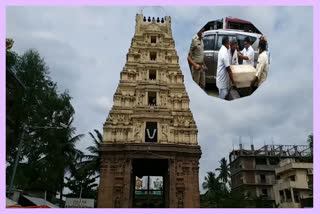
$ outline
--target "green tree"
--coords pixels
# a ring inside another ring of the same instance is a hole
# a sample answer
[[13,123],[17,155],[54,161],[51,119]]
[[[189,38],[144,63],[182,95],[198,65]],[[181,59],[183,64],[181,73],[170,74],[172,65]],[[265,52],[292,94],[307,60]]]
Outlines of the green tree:
[[249,206],[248,202],[246,199],[245,191],[242,189],[232,190],[230,191],[227,187],[227,185],[232,186],[228,183],[230,183],[230,169],[227,163],[226,158],[223,158],[219,161],[220,167],[216,169],[219,173],[218,177],[214,172],[208,172],[202,185],[203,189],[206,191],[205,194],[201,195],[200,200],[200,206],[206,208],[240,208]]
[[56,183],[59,185],[60,200],[62,200],[64,185],[65,184],[64,179],[67,172],[71,170],[75,161],[81,159],[84,153],[77,149],[76,148],[76,143],[85,135],[81,134],[75,135],[75,128],[71,126],[73,121],[73,118],[66,127],[68,128],[61,130],[60,136],[59,134],[55,141],[51,145],[47,147],[48,151],[47,150],[47,155],[45,158],[45,165],[49,164],[53,167],[51,170],[54,174],[57,179]]
[[215,170],[218,171],[219,171],[218,179],[219,179],[226,184],[227,184],[228,181],[230,177],[229,166],[228,166],[226,158],[222,158],[219,162],[220,163],[220,167]]
[[96,180],[98,176],[92,176],[92,174],[88,168],[82,167],[81,168],[81,164],[77,163],[75,163],[71,169],[70,172],[71,172],[71,176],[70,177],[66,177],[67,182],[65,186],[70,190],[72,191],[65,196],[70,197],[76,197],[76,198],[80,197],[80,193],[82,198],[92,198],[96,199],[97,197],[97,189],[98,183],[97,185]]
[[203,197],[206,205],[208,207],[220,207],[221,205],[222,200],[225,196],[225,192],[223,186],[219,181],[214,172],[207,172],[207,176],[205,176],[205,180],[202,185],[203,188],[206,192]]
[[[25,91],[12,91],[15,102],[14,106],[6,107],[15,113],[12,120],[16,121],[15,133],[20,133],[13,137],[12,142],[7,151],[7,181],[9,181],[12,172],[13,164],[16,154],[23,126],[25,126],[25,136],[23,140],[22,154],[21,154],[14,183],[16,187],[26,191],[37,192],[47,191],[48,198],[55,196],[58,191],[62,192],[64,185],[64,176],[77,158],[83,154],[76,148],[76,143],[80,140],[83,135],[76,135],[75,130],[70,119],[74,114],[74,110],[71,104],[71,98],[67,90],[59,95],[56,83],[51,80],[49,73],[49,69],[44,60],[36,50],[28,50],[21,56],[14,53],[16,59],[6,63],[8,68],[13,69],[18,78],[25,84]],[[64,129],[51,128],[42,128],[45,127],[61,127],[61,123],[68,125]]]
[[93,175],[96,174],[97,174],[99,178],[100,170],[100,162],[99,147],[101,144],[103,140],[102,134],[96,129],[94,131],[95,135],[91,132],[89,132],[90,137],[91,136],[93,144],[92,146],[87,147],[87,149],[90,153],[90,154],[82,156],[86,159],[80,163],[89,173]]
[[[52,99],[56,99],[56,84],[51,81],[49,75],[48,68],[38,52],[34,50],[29,50],[21,56],[17,56],[17,59],[14,65],[11,65],[11,69],[15,71],[16,76],[22,81],[25,86],[25,91],[16,90],[18,91],[12,91],[12,95],[15,99],[15,105],[8,107],[11,111],[15,113],[12,118],[16,123],[15,129],[15,133],[22,133],[22,128],[24,124],[27,127],[25,131],[27,133],[25,141],[29,143],[24,143],[22,159],[24,155],[28,155],[28,160],[32,161],[37,159],[41,154],[39,151],[47,145],[47,141],[45,141],[47,130],[35,129],[33,127],[44,126],[51,126],[55,125],[54,116],[49,114],[54,110],[48,102]],[[12,146],[9,150],[7,156],[7,161],[11,164],[15,157],[17,150],[18,143],[20,139],[20,135],[16,135],[12,140]]]
[[226,208],[244,208],[248,207],[248,203],[245,196],[244,191],[243,189],[236,189],[238,190],[233,190],[228,193],[225,197],[224,199],[221,207]]

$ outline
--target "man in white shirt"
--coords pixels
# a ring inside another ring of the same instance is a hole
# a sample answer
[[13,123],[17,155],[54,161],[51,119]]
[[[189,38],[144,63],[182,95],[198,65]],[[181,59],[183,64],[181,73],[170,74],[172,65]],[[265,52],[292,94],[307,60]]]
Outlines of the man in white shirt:
[[218,56],[217,72],[216,79],[216,86],[218,87],[219,91],[219,97],[222,99],[226,99],[227,96],[229,91],[230,85],[230,79],[233,84],[234,84],[234,82],[232,74],[230,67],[230,60],[228,52],[229,46],[229,40],[227,36],[224,36],[222,40],[222,45],[219,51]]
[[230,47],[228,51],[230,60],[230,65],[237,65],[239,64],[238,61],[237,48],[236,50],[237,44],[236,40],[233,39],[230,43]]
[[268,64],[270,64],[271,58],[270,50],[269,50],[268,46],[268,42],[265,36],[263,35],[258,39],[263,40],[266,42],[266,53],[268,57]]
[[238,52],[238,56],[242,59],[243,59],[243,64],[252,64],[250,65],[254,66],[254,51],[252,47],[251,46],[249,37],[246,37],[244,41],[244,49],[242,51]]
[[266,80],[268,71],[268,57],[266,51],[266,46],[267,44],[265,40],[260,40],[259,43],[259,55],[257,63],[256,74],[256,76],[252,84],[253,87],[258,87]]

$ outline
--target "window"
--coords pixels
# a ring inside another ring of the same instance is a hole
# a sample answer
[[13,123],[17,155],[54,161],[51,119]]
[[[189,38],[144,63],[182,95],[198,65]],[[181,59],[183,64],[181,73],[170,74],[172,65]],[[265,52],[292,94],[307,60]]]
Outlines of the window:
[[260,177],[260,182],[262,183],[266,183],[266,176],[263,174],[261,174]]
[[224,36],[225,35],[219,35],[217,40],[216,49],[216,50],[220,50],[220,49],[222,45],[222,40]]
[[145,142],[148,143],[156,143],[157,141],[157,122],[146,122],[145,137]]
[[155,37],[157,36],[151,36],[151,43],[156,43],[157,38]]
[[150,52],[150,60],[152,61],[156,61],[157,53],[155,52]]
[[138,195],[148,195],[146,194],[153,195],[162,195],[163,193],[163,177],[161,176],[144,176],[140,178],[138,177],[136,177],[135,194]]
[[[239,49],[242,51],[244,47],[244,41],[247,36],[248,35],[239,35],[241,34],[237,35],[238,45],[239,45]],[[256,40],[257,38],[256,37],[248,36],[250,40],[250,43],[253,44]]]
[[292,200],[291,193],[290,189],[285,189],[285,194],[287,201],[287,202],[291,202]]
[[244,41],[246,37],[247,36],[241,35],[237,35],[238,43],[240,51],[241,50],[245,49],[244,48]]
[[207,35],[209,36],[205,36],[203,39],[204,46],[204,50],[214,50],[215,39],[215,35]]
[[156,92],[148,92],[148,104],[151,106],[156,106],[157,102],[156,96]]
[[297,190],[293,190],[294,199],[296,203],[300,203],[300,199],[299,192]]
[[279,190],[280,200],[281,203],[285,202],[284,201],[284,194],[283,190]]
[[289,177],[290,179],[290,181],[295,181],[296,179],[295,180],[295,175],[293,175]]
[[270,165],[275,165],[279,164],[279,158],[275,157],[270,157],[269,160]]
[[249,36],[250,42],[252,44],[254,44],[257,39],[256,37]]
[[232,22],[228,22],[228,28],[231,29],[240,29],[240,24],[238,23]]
[[262,194],[263,196],[267,196],[268,194],[268,193],[267,189],[262,189]]
[[149,70],[149,79],[152,80],[156,80],[156,70]]
[[260,157],[256,157],[256,165],[266,165],[267,163],[267,162],[266,158]]

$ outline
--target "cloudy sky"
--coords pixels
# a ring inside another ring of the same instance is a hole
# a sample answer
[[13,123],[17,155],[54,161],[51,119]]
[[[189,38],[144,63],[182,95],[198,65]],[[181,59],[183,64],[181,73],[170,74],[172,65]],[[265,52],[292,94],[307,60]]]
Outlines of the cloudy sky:
[[[312,7],[218,7],[205,7],[21,7],[7,7],[7,36],[15,40],[14,50],[20,54],[31,48],[37,49],[44,58],[50,69],[53,80],[57,82],[60,91],[68,90],[73,98],[72,103],[76,111],[74,124],[78,133],[87,133],[95,129],[102,131],[103,124],[113,103],[113,97],[120,78],[120,73],[124,66],[126,57],[135,30],[135,15],[141,11],[147,16],[172,16],[172,29],[177,51],[180,59],[179,64],[184,75],[186,88],[190,98],[190,107],[199,130],[198,141],[202,149],[202,156],[200,162],[200,182],[201,184],[207,171],[212,171],[218,167],[218,161],[223,157],[227,157],[232,148],[238,148],[240,135],[245,148],[250,148],[250,135],[256,148],[274,142],[274,144],[306,144],[307,135],[313,131],[313,41],[313,14]],[[192,80],[186,59],[191,39],[198,30],[209,21],[227,16],[231,16],[250,21],[268,38],[269,46],[271,53],[271,65],[267,81],[251,96],[230,102],[211,97],[201,90]],[[78,147],[83,150],[92,142],[88,135],[79,143]]]

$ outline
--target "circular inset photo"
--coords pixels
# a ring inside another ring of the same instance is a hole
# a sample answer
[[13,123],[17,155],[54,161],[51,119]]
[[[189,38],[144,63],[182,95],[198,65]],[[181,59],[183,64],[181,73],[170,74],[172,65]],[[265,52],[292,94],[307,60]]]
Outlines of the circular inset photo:
[[230,17],[228,17],[208,22],[199,30],[192,39],[188,55],[188,61],[191,74],[193,79],[208,95],[226,100],[233,100],[248,96],[255,92],[267,78],[270,61],[270,53],[268,46],[267,38],[252,23],[248,21]]

